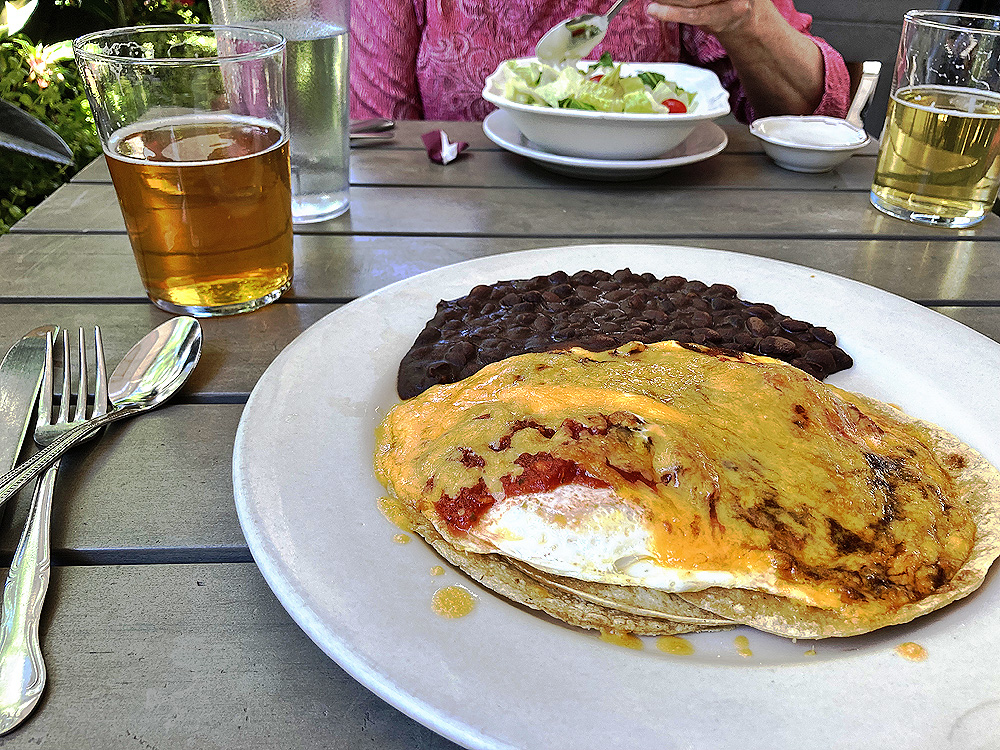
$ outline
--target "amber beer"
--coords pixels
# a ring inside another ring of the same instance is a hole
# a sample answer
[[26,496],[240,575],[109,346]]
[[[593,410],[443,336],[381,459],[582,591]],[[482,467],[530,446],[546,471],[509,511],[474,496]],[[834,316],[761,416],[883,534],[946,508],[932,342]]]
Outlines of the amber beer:
[[913,218],[935,223],[939,220],[952,226],[967,226],[977,222],[992,208],[1000,181],[1000,98],[989,91],[938,86],[900,88],[891,98],[872,190],[872,201],[892,214],[894,209],[917,214]]
[[288,137],[271,123],[246,117],[199,115],[139,123],[112,135],[106,147],[106,156],[142,280],[151,298],[162,306],[180,312],[210,311],[214,314],[249,310],[276,299],[292,282],[292,225]]

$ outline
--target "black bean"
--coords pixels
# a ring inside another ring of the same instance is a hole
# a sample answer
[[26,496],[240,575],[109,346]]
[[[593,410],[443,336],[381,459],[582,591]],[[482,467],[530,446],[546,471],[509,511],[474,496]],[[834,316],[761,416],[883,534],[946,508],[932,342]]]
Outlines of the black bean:
[[423,346],[439,339],[440,333],[437,329],[429,325],[427,325],[418,335],[414,343],[414,346]]
[[817,341],[819,341],[825,344],[831,345],[835,344],[837,339],[835,334],[827,328],[821,327],[811,327],[809,331]]
[[835,346],[829,349],[835,360],[836,364],[838,370],[850,368],[853,364],[853,360],[851,356],[838,347]]
[[830,350],[826,349],[815,349],[805,352],[805,360],[814,363],[828,373],[832,372],[837,369],[836,359]]
[[758,345],[758,349],[761,354],[768,356],[786,356],[795,352],[795,344],[791,341],[785,338],[777,336],[769,336],[762,339]]
[[708,328],[713,322],[712,316],[706,312],[700,310],[696,310],[690,314],[690,324],[692,328]]
[[764,319],[771,319],[773,316],[773,310],[768,310],[765,306],[758,304],[752,304],[746,308],[747,312],[757,317]]
[[747,319],[745,324],[748,331],[756,337],[762,337],[770,332],[770,328],[761,318],[754,316]]
[[705,292],[706,297],[733,299],[737,296],[737,291],[734,287],[724,284],[712,284]]
[[786,331],[793,333],[801,333],[809,330],[810,324],[804,321],[788,318],[781,321],[780,326]]

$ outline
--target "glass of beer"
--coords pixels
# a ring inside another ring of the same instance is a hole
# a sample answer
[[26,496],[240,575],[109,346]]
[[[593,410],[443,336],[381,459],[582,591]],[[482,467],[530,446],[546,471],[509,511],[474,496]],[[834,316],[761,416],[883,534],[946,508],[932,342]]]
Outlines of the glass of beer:
[[203,25],[133,27],[99,32],[77,38],[74,48],[141,277],[151,301],[170,312],[206,317],[250,311],[275,300],[291,285],[293,265],[289,143],[284,88],[284,38],[261,29]]
[[981,221],[992,208],[1000,181],[1000,17],[937,11],[909,11],[905,16],[893,79],[887,118],[881,135],[879,156],[870,196],[873,206],[890,215],[918,223],[957,228],[969,227]]

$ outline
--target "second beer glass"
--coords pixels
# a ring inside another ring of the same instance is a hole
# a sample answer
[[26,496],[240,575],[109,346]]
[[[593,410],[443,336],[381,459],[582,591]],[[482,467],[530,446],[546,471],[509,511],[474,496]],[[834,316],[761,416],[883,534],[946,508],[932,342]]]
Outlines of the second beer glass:
[[888,214],[915,222],[959,228],[978,224],[991,209],[1000,185],[1000,17],[929,11],[911,11],[906,14],[893,78],[890,103],[870,198],[874,206]]

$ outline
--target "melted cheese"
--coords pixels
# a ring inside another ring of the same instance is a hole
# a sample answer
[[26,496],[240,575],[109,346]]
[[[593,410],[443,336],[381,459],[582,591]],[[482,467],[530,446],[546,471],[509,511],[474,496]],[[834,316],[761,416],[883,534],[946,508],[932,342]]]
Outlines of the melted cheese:
[[552,573],[593,581],[681,591],[720,586],[768,591],[829,609],[849,604],[888,610],[927,595],[948,580],[969,554],[975,529],[966,508],[955,500],[951,477],[935,460],[928,436],[915,426],[866,409],[860,400],[773,359],[664,343],[647,346],[635,343],[604,354],[579,350],[522,355],[492,365],[462,382],[433,388],[394,408],[377,431],[376,473],[394,495],[425,515],[449,542],[468,551],[503,554]]

